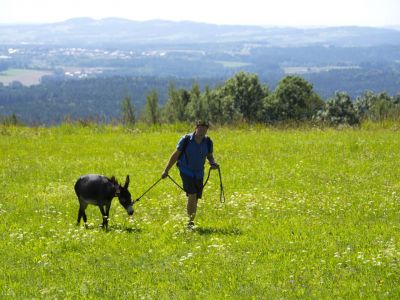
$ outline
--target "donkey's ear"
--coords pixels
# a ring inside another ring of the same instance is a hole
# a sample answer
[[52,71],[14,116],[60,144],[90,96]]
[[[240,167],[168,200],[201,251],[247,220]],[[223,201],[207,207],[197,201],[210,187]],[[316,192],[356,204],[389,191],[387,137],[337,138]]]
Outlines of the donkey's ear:
[[110,181],[114,186],[119,187],[119,184],[116,178],[114,177],[116,176],[112,176],[110,180]]
[[118,182],[115,177],[116,176],[112,176],[110,179],[111,184],[113,185],[116,191],[116,194],[119,194],[120,192],[120,186]]
[[127,175],[126,180],[124,186],[124,188],[128,188],[130,180],[129,175]]

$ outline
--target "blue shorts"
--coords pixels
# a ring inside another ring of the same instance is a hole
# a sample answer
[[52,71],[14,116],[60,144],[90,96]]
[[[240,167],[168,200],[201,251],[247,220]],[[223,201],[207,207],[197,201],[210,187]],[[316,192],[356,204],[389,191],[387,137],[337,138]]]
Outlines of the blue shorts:
[[183,184],[183,188],[187,195],[190,194],[197,194],[197,198],[201,200],[203,189],[203,178],[199,179],[192,177],[189,176],[180,172],[180,175],[182,179]]

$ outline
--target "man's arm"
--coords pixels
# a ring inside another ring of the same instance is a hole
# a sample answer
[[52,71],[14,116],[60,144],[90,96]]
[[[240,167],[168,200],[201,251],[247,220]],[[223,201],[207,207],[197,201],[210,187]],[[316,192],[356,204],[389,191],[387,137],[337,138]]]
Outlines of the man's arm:
[[177,151],[173,152],[169,160],[167,165],[164,170],[161,177],[164,179],[168,176],[168,173],[169,171],[176,162],[178,159],[181,153],[181,151],[179,150],[175,150]]
[[210,164],[212,170],[213,169],[218,169],[219,167],[219,166],[215,161],[214,156],[213,158],[213,153],[209,153],[207,156],[207,158]]

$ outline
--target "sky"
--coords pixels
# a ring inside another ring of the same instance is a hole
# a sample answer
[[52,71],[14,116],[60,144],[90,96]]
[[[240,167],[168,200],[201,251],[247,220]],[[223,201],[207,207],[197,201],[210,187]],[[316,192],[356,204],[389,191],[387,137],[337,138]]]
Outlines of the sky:
[[158,19],[176,21],[181,21],[185,20],[216,24],[255,25],[304,27],[317,26],[345,26],[349,25],[379,27],[400,25],[400,0],[45,0],[44,0],[0,0],[0,23],[49,23],[63,21],[67,19],[79,17],[90,17],[96,19],[112,17],[118,17],[138,21]]

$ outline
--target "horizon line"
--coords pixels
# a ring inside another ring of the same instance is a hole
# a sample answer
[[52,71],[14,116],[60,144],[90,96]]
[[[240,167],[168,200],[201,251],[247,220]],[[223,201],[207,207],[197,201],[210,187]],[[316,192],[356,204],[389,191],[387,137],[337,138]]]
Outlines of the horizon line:
[[364,27],[375,28],[396,29],[400,29],[400,24],[374,25],[349,24],[325,25],[320,24],[318,25],[310,25],[270,24],[254,24],[232,23],[225,23],[221,24],[203,21],[185,20],[160,19],[158,18],[142,20],[129,19],[124,17],[104,17],[100,18],[88,17],[83,16],[81,17],[73,17],[61,20],[44,22],[35,21],[31,21],[21,22],[22,21],[8,22],[0,21],[0,26],[28,25],[48,25],[52,24],[63,23],[74,20],[84,20],[101,21],[113,19],[118,20],[122,20],[132,22],[138,22],[142,23],[149,22],[153,22],[157,21],[175,23],[190,23],[211,25],[220,26],[234,26],[255,27],[259,27],[292,28],[300,28],[304,29],[323,28],[346,27]]

